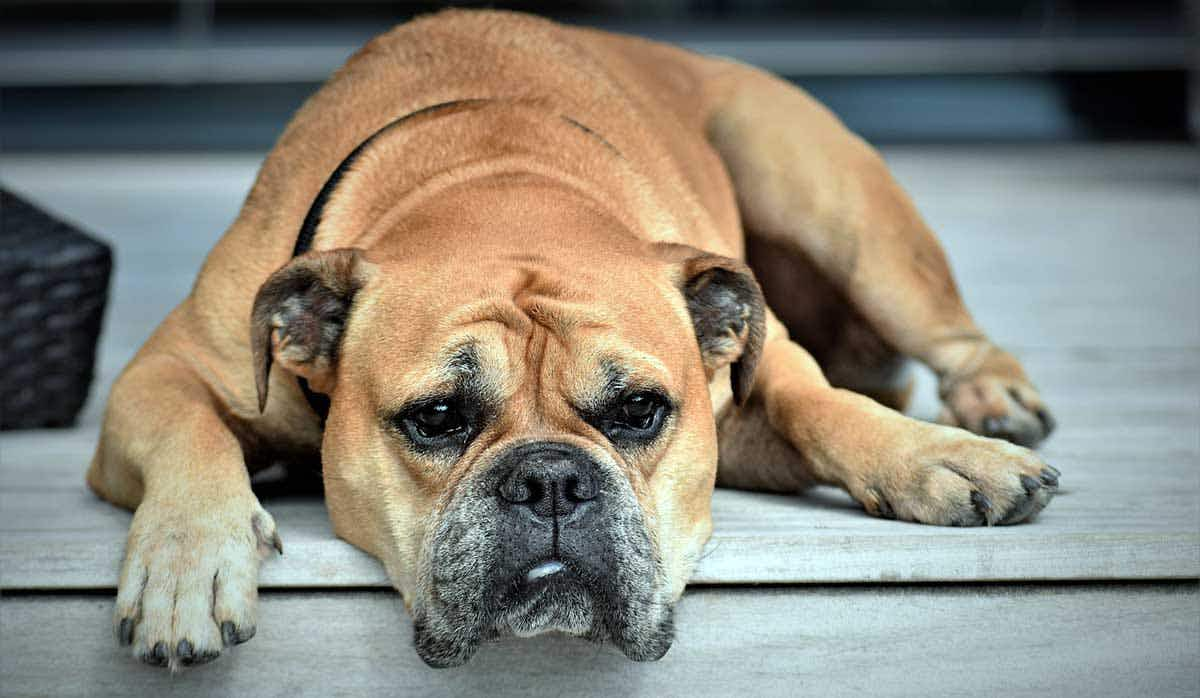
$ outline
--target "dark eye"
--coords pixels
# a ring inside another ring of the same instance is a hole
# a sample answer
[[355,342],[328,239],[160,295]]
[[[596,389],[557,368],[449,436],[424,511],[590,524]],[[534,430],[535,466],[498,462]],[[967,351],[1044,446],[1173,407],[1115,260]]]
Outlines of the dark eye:
[[451,400],[439,400],[416,407],[401,416],[399,422],[409,437],[417,446],[432,447],[460,444],[469,436],[470,423],[459,404]]
[[658,435],[668,411],[666,399],[653,392],[644,391],[631,394],[621,400],[600,422],[601,430],[615,442],[630,442],[647,441]]
[[621,405],[619,410],[618,421],[621,425],[640,430],[647,430],[653,427],[662,404],[658,397],[649,393],[636,393],[625,400]]
[[461,413],[455,406],[445,402],[438,402],[426,406],[413,413],[412,420],[423,437],[430,438],[447,435],[465,428],[465,421]]

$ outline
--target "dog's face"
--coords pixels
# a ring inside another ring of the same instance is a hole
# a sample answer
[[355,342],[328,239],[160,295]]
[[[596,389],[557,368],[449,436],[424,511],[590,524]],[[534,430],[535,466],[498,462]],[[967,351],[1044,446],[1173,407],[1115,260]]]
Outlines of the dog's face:
[[483,640],[509,634],[526,636],[554,630],[614,643],[632,659],[658,659],[672,640],[672,610],[711,531],[709,508],[718,455],[709,380],[731,366],[736,395],[748,392],[762,334],[763,310],[758,288],[742,263],[678,245],[648,245],[620,232],[620,225],[593,207],[555,206],[555,191],[536,191],[536,216],[504,199],[488,207],[440,207],[457,213],[416,215],[369,251],[339,250],[302,256],[270,277],[255,301],[253,336],[262,402],[272,359],[332,396],[322,453],[328,508],[339,535],[382,559],[415,618],[417,651],[432,666],[465,663]]

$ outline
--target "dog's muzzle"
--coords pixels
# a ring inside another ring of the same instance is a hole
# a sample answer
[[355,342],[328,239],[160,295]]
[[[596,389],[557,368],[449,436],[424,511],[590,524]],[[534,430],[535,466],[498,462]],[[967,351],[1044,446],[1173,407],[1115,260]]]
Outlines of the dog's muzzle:
[[630,484],[615,465],[600,462],[576,446],[555,442],[532,442],[511,448],[455,492],[426,540],[424,587],[414,606],[415,642],[418,653],[430,666],[454,666],[468,661],[483,640],[509,635],[530,636],[553,630],[615,644],[632,659],[658,659],[668,650],[672,638],[671,605],[666,601],[660,566],[639,505]]

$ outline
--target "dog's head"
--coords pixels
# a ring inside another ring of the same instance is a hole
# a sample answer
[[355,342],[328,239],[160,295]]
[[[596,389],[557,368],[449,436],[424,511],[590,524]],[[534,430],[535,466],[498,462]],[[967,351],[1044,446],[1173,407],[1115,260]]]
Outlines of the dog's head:
[[338,535],[381,558],[414,616],[418,654],[434,667],[462,664],[486,638],[556,631],[614,643],[633,660],[658,659],[672,641],[672,610],[711,531],[710,503],[718,453],[709,384],[743,400],[750,389],[762,342],[764,309],[757,285],[744,263],[681,245],[644,243],[594,206],[581,205],[554,189],[531,186],[529,191],[479,204],[477,197],[406,218],[406,224],[367,250],[341,249],[305,254],[274,273],[259,291],[254,305],[251,337],[262,404],[272,361],[332,398],[322,452],[328,509]]

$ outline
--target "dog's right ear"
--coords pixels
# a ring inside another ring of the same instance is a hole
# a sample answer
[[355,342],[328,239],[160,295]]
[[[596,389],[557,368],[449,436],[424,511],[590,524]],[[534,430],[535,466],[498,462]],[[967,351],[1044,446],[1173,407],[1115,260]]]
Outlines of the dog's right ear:
[[701,355],[709,375],[725,365],[730,366],[731,388],[736,405],[744,405],[753,389],[756,367],[761,357],[765,335],[765,304],[761,290],[750,267],[740,260],[709,253],[687,245],[668,243],[656,243],[653,248],[660,258],[672,263],[676,282],[686,301],[692,320]]
[[259,410],[265,410],[272,362],[277,362],[288,371],[304,378],[314,390],[327,394],[333,388],[337,355],[343,329],[356,293],[365,283],[370,265],[357,247],[318,252],[311,252],[296,258],[272,274],[257,292],[251,314],[251,344]]

